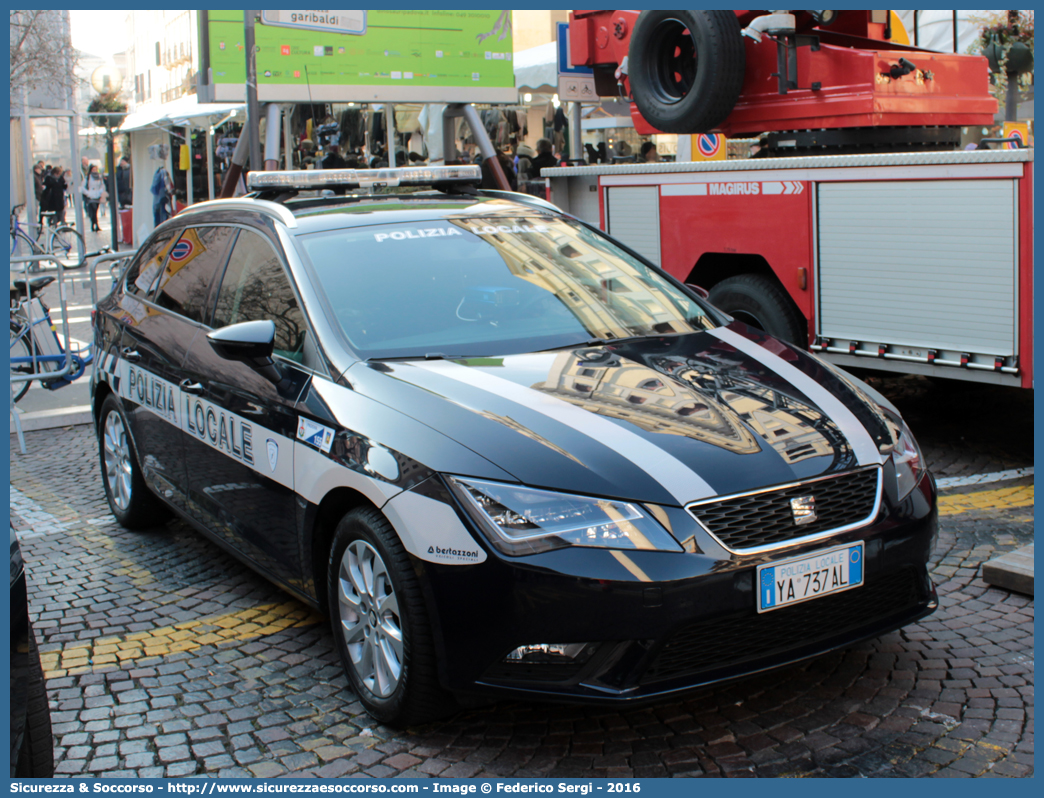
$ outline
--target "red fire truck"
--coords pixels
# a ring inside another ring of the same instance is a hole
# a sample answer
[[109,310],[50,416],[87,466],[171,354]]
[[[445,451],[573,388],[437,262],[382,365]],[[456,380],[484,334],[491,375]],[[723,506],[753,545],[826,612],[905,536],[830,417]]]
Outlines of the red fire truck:
[[988,66],[981,56],[939,53],[893,43],[888,11],[645,11],[573,11],[570,18],[569,49],[572,64],[592,67],[598,94],[632,99],[631,114],[638,132],[763,134],[766,153],[807,156],[687,163],[596,165],[542,170],[550,201],[612,235],[684,281],[707,289],[713,302],[731,314],[843,365],[1026,387],[1032,387],[1032,150],[954,152],[963,125],[992,125],[997,103],[990,94]]
[[1033,190],[1031,149],[868,154],[677,163],[598,165],[543,169],[551,202],[607,232],[681,280],[708,289],[712,302],[736,317],[810,349],[841,365],[1032,388]]

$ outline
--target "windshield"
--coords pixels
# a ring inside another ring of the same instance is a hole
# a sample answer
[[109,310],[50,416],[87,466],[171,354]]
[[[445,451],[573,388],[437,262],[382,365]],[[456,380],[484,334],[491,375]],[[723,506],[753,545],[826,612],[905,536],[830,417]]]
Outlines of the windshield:
[[695,300],[603,237],[578,223],[536,216],[469,218],[369,226],[305,235],[300,239],[337,321],[352,348],[364,359],[429,356],[466,357],[505,355],[584,344],[595,339],[684,334],[716,327],[716,322]]

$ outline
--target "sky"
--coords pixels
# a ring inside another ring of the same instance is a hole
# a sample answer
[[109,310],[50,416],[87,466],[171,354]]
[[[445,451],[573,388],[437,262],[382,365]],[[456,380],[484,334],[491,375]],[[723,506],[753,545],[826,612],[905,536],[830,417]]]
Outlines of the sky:
[[71,36],[73,46],[81,51],[104,58],[110,58],[115,53],[129,49],[130,43],[126,38],[125,20],[128,10],[81,10],[70,10]]

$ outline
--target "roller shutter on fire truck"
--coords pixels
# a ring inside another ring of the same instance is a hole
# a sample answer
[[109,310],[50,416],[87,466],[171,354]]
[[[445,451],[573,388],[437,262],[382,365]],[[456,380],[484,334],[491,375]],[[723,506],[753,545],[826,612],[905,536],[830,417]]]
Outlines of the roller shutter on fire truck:
[[646,187],[614,187],[607,189],[606,208],[606,231],[611,235],[647,258],[657,266],[661,266],[660,247],[660,223],[659,190],[657,186]]
[[940,356],[959,360],[962,352],[981,357],[1013,357],[1016,353],[1017,310],[1015,272],[1018,207],[1014,180],[935,180],[931,181],[827,182],[818,184],[818,282],[819,335],[847,347],[849,341],[885,344],[923,356],[926,349],[941,350]]

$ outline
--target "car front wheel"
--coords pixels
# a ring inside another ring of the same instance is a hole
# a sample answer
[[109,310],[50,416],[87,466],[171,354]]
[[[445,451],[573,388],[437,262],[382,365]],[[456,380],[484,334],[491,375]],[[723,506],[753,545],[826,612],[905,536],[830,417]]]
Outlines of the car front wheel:
[[438,683],[432,637],[421,590],[406,553],[387,519],[375,508],[359,508],[346,514],[336,529],[329,564],[329,609],[338,649],[352,687],[371,716],[389,725],[404,727],[435,719],[453,709],[452,701]]

